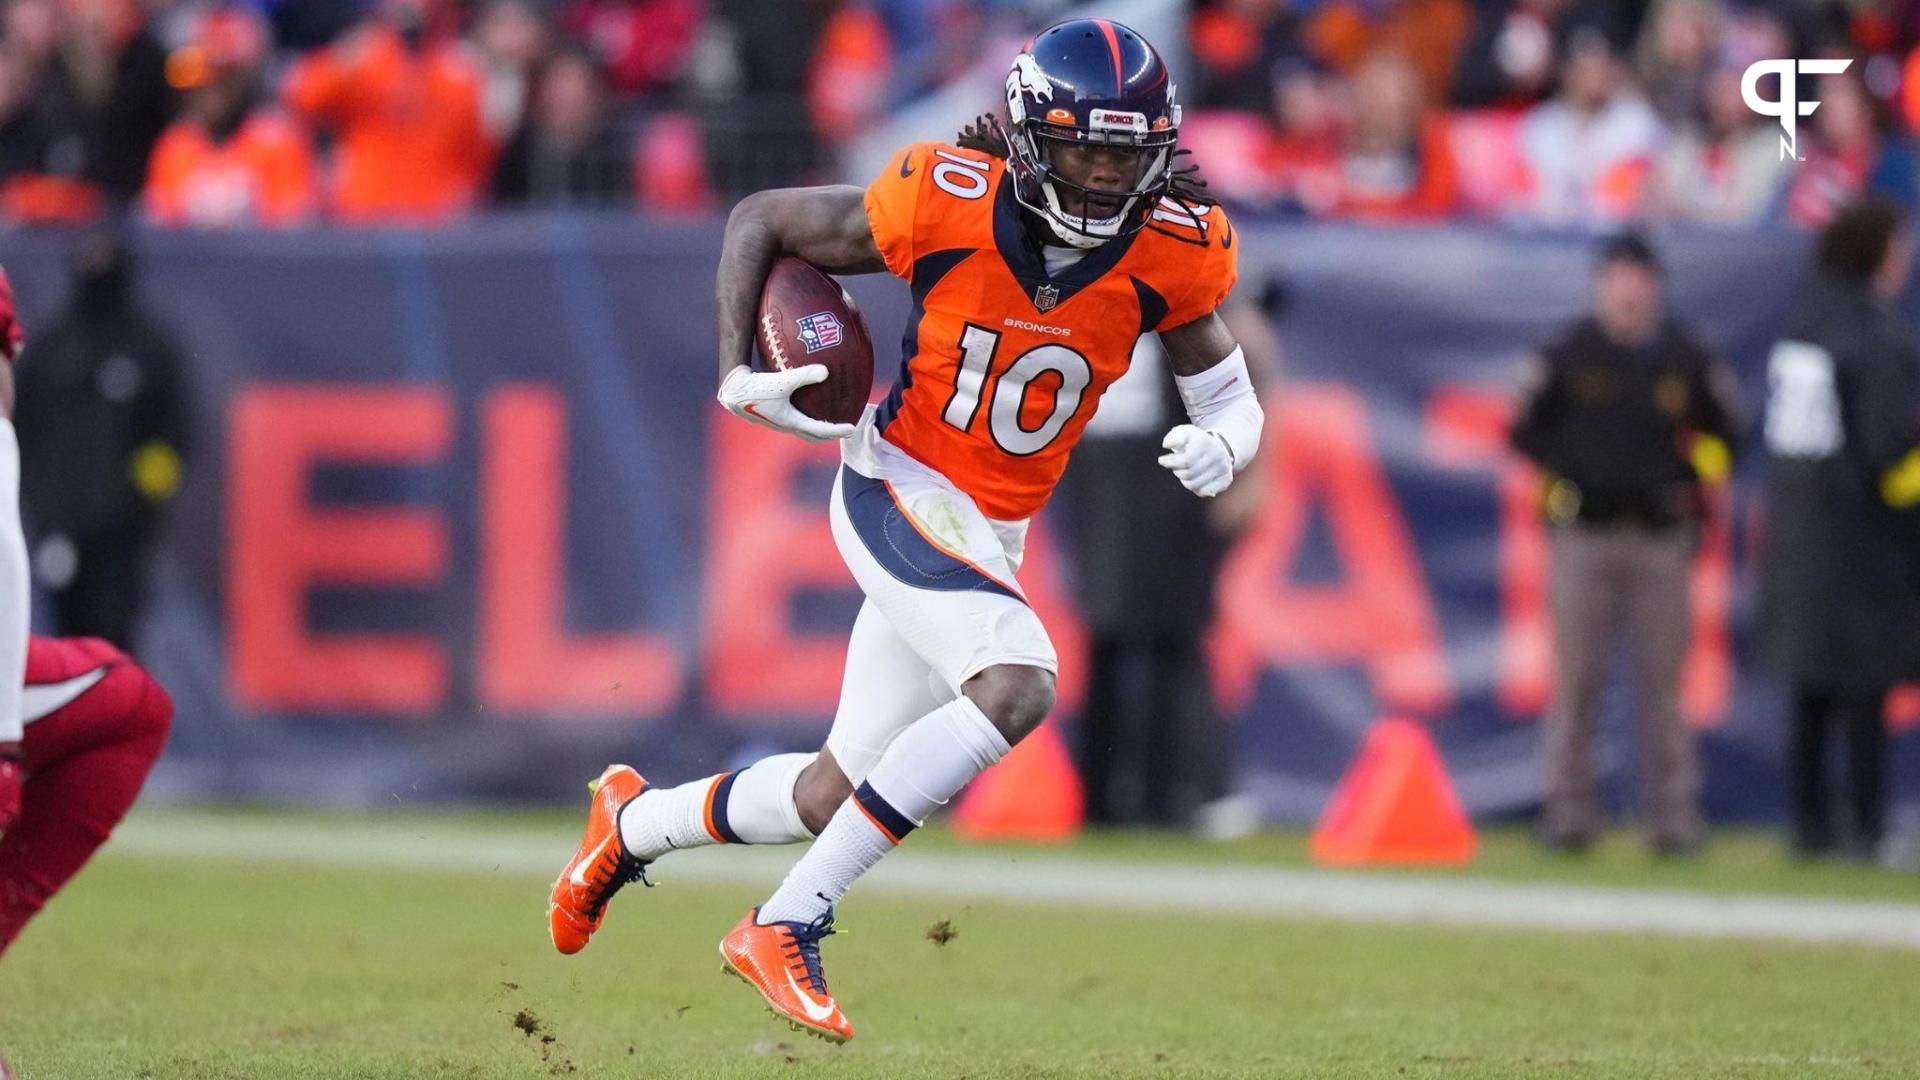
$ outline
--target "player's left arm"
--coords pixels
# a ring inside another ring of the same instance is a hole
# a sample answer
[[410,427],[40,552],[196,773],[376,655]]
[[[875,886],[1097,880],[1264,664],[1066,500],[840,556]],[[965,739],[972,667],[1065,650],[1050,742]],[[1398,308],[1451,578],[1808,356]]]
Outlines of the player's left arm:
[[1192,492],[1208,499],[1227,489],[1236,474],[1250,465],[1260,445],[1265,420],[1243,350],[1217,309],[1183,325],[1161,330],[1159,334],[1190,422],[1172,428],[1162,442],[1168,452],[1159,459]]

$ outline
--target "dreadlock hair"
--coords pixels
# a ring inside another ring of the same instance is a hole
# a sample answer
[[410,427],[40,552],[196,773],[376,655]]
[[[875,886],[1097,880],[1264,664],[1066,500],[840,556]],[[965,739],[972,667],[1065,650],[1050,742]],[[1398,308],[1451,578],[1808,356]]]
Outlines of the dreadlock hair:
[[[1180,203],[1195,220],[1208,208],[1217,204],[1218,200],[1207,189],[1207,182],[1198,176],[1198,164],[1178,161],[1181,157],[1191,155],[1191,150],[1176,148],[1173,152],[1172,175],[1167,196]],[[994,114],[982,114],[961,130],[954,141],[958,147],[988,154],[1003,159],[1009,158],[1011,153],[1006,131]]]
[[959,148],[985,153],[1003,160],[1009,158],[1011,153],[1006,134],[995,116],[983,113],[973,122],[964,127],[956,137],[955,143]]

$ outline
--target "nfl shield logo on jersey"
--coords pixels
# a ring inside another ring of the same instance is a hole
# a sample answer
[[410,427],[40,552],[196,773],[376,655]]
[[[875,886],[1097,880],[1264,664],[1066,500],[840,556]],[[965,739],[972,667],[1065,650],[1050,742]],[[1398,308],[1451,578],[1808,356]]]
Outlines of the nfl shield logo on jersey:
[[1050,311],[1059,301],[1059,288],[1050,284],[1036,287],[1034,295],[1034,303],[1039,312]]
[[800,340],[808,354],[839,345],[842,341],[843,327],[832,312],[821,312],[798,319]]

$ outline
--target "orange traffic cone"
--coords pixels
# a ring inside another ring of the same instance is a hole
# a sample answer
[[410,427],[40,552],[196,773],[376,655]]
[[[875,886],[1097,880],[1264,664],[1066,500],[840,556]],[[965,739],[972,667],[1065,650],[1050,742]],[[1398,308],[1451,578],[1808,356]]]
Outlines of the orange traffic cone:
[[1404,719],[1383,719],[1373,726],[1323,814],[1309,844],[1312,858],[1323,865],[1466,865],[1477,852],[1477,838],[1459,802],[1437,750],[1423,725]]
[[1084,795],[1080,780],[1056,724],[1048,722],[1028,736],[1000,762],[979,776],[969,787],[952,817],[955,834],[969,841],[1011,840],[1063,843],[1078,834],[1084,821]]

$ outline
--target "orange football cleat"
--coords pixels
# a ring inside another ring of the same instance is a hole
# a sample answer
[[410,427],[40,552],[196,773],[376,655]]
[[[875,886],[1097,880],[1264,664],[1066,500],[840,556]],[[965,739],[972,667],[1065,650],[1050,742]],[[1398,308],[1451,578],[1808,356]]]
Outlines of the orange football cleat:
[[619,816],[622,809],[649,787],[644,778],[628,765],[611,765],[587,787],[594,796],[582,844],[553,885],[550,896],[550,934],[555,947],[563,954],[574,954],[585,948],[591,935],[600,928],[608,901],[626,884],[636,881],[645,882],[646,862],[628,853],[619,835]]
[[819,954],[819,941],[833,932],[831,912],[812,923],[788,922],[758,925],[756,907],[722,941],[719,948],[725,964],[723,970],[747,982],[760,992],[771,1012],[797,1030],[804,1030],[836,1044],[848,1041],[854,1034],[853,1027],[827,989]]

